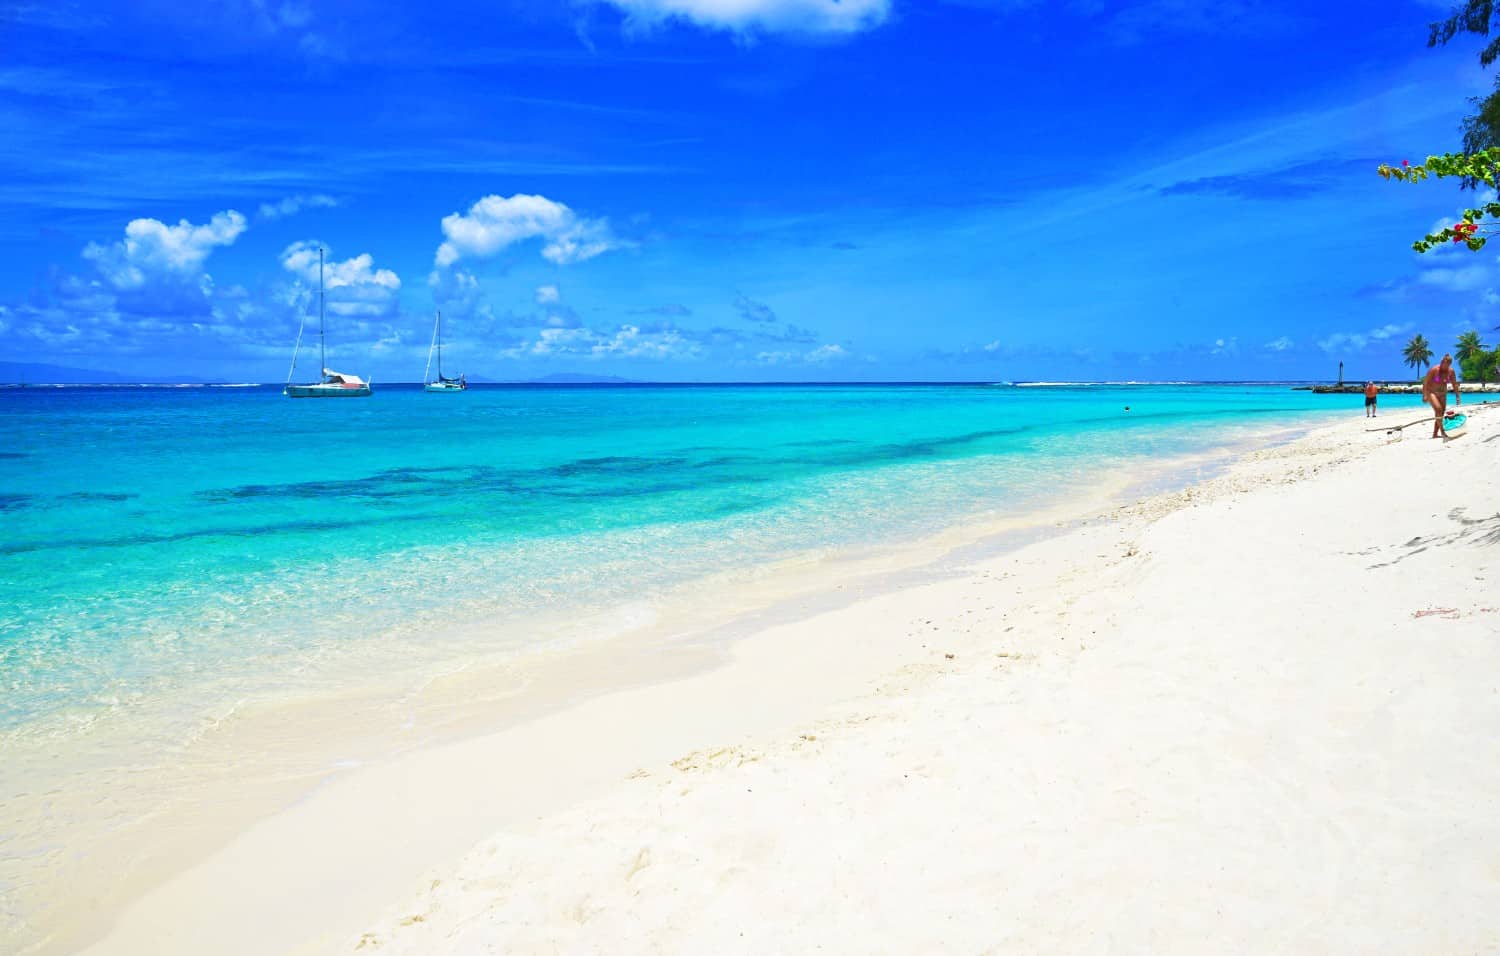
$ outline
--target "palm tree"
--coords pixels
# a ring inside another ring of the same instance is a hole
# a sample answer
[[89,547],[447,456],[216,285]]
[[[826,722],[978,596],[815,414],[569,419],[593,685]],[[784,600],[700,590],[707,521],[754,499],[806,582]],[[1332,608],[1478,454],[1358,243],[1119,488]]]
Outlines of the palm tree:
[[1460,335],[1455,345],[1454,356],[1468,377],[1478,376],[1482,384],[1487,378],[1489,362],[1485,361],[1487,348],[1481,341],[1478,332],[1471,330]]
[[1415,334],[1403,349],[1403,356],[1406,365],[1417,369],[1420,377],[1422,366],[1429,365],[1433,354],[1428,342],[1422,334]]

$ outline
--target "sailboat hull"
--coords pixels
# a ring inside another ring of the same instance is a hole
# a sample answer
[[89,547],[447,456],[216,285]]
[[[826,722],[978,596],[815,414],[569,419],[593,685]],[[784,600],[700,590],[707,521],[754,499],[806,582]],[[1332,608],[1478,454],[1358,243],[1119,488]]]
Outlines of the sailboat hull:
[[328,384],[316,383],[303,385],[287,385],[283,391],[286,396],[294,398],[342,398],[365,397],[372,395],[372,387],[366,383],[358,386],[333,383]]
[[466,389],[464,385],[458,383],[440,382],[426,384],[424,390],[429,393],[439,393],[458,394],[464,392]]

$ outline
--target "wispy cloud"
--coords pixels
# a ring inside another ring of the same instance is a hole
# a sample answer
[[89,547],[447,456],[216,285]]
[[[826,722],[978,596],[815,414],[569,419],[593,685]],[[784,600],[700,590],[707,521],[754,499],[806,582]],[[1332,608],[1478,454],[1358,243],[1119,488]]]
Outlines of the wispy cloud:
[[1319,161],[1296,164],[1284,169],[1264,169],[1256,171],[1202,177],[1173,183],[1157,189],[1161,196],[1193,195],[1220,195],[1249,200],[1290,200],[1310,198],[1326,194],[1332,188],[1360,170],[1371,171],[1379,164],[1374,158],[1336,162]]
[[56,2],[38,3],[16,2],[7,4],[0,11],[0,24],[7,23],[41,27],[64,31],[76,31],[96,28],[108,22],[96,12],[87,10],[84,5],[70,2]]
[[542,328],[532,337],[502,352],[507,358],[531,358],[563,356],[596,360],[610,358],[655,359],[680,359],[693,358],[701,352],[701,346],[674,327],[647,329],[627,322],[611,330],[599,331],[583,327],[560,328],[554,327]]
[[616,8],[624,14],[627,26],[633,29],[647,29],[669,21],[689,23],[704,28],[748,34],[761,33],[852,34],[879,26],[890,14],[890,0],[597,0]]
[[1472,263],[1463,266],[1434,268],[1425,270],[1418,275],[1416,281],[1422,285],[1450,292],[1471,292],[1493,284],[1496,278],[1495,268],[1490,263]]
[[272,221],[295,215],[305,209],[320,208],[333,208],[339,206],[339,201],[333,197],[321,194],[303,195],[287,196],[275,202],[263,203],[259,206],[258,215],[261,220]]
[[773,309],[764,303],[753,300],[739,292],[735,301],[734,306],[742,319],[749,322],[761,324],[769,324],[777,321],[777,316]]
[[805,364],[822,364],[848,358],[850,354],[847,349],[838,344],[826,344],[804,351],[783,350],[773,351],[762,351],[756,355],[756,362],[765,365]]
[[692,310],[685,305],[677,303],[669,303],[660,306],[631,310],[632,314],[651,315],[656,315],[671,318],[678,318],[692,315]]
[[1106,28],[1115,42],[1128,45],[1147,42],[1165,36],[1204,35],[1219,34],[1241,36],[1263,35],[1268,32],[1288,29],[1296,25],[1292,17],[1270,4],[1231,0],[1208,2],[1201,0],[1138,0],[1132,3],[1121,4],[1106,16]]
[[1316,343],[1320,349],[1329,354],[1340,354],[1344,352],[1361,352],[1372,344],[1385,342],[1409,331],[1413,328],[1413,323],[1390,323],[1362,332],[1336,332],[1321,339]]

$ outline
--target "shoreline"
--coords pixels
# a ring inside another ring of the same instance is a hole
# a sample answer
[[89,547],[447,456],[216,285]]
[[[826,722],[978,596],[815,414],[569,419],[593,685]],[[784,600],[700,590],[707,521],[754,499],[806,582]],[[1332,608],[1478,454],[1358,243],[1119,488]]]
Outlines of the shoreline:
[[[646,609],[612,638],[550,649],[521,662],[507,659],[446,674],[431,673],[417,690],[354,689],[290,706],[278,701],[237,702],[191,741],[162,755],[160,791],[172,796],[141,819],[122,818],[85,843],[106,866],[70,873],[66,870],[32,888],[50,903],[43,911],[22,911],[66,932],[23,951],[68,951],[104,934],[114,914],[160,882],[201,863],[250,827],[319,791],[390,759],[526,722],[618,688],[658,683],[720,666],[740,639],[758,630],[879,591],[897,590],[950,572],[939,565],[947,554],[1008,551],[1118,500],[1156,485],[1192,482],[1250,447],[1282,441],[1311,427],[1305,423],[1239,433],[1238,444],[1159,462],[1141,462],[1098,494],[1069,498],[1059,489],[1044,510],[990,519],[977,527],[948,527],[911,542],[785,560],[750,577],[712,576],[679,589],[663,605]],[[93,779],[86,763],[68,779]]]
[[[453,718],[456,709],[448,702],[450,723],[444,727],[418,727],[425,739],[387,748],[386,755],[357,754],[341,768],[319,772],[305,761],[290,783],[284,779],[275,793],[239,794],[238,817],[207,822],[208,831],[224,833],[208,857],[161,859],[161,868],[174,874],[165,885],[146,876],[124,895],[126,918],[134,908],[128,899],[172,893],[188,874],[216,860],[233,859],[236,848],[247,844],[276,845],[275,839],[246,836],[289,815],[283,805],[302,794],[293,812],[342,788],[356,794],[390,764],[422,759],[420,755],[447,747],[462,747],[480,733],[529,726],[585,710],[600,695],[663,687],[663,682],[697,679],[724,669],[742,642],[806,619],[809,615],[835,612],[874,596],[942,585],[955,569],[940,566],[945,555],[964,562],[977,554],[1009,553],[1026,542],[1056,536],[1059,527],[1081,520],[1143,490],[1138,481],[1176,486],[1201,480],[1203,468],[1218,470],[1248,447],[1283,441],[1313,425],[1263,430],[1244,444],[1165,462],[1145,476],[1135,471],[1105,496],[1093,497],[1083,508],[1076,499],[1048,511],[986,527],[979,532],[949,529],[925,538],[920,549],[908,546],[894,556],[885,548],[851,563],[818,559],[811,566],[823,572],[797,591],[773,583],[727,611],[710,600],[707,616],[701,607],[715,586],[711,580],[689,604],[677,603],[678,611],[697,612],[657,621],[649,633],[627,633],[608,647],[594,646],[556,653],[527,673],[519,694],[482,695],[496,672],[453,675],[430,686],[430,695],[447,699],[476,697],[478,714],[467,721]],[[904,652],[898,639],[889,649],[847,648],[841,653],[858,655],[860,666],[848,675],[853,682],[843,686],[821,677],[804,692],[803,709],[852,693],[883,667]],[[472,821],[412,852],[430,854],[442,845],[451,856],[487,832],[494,819]],[[306,736],[309,728],[336,728],[342,722],[334,715],[303,710],[293,728],[288,717],[277,724],[288,734]],[[226,762],[254,747],[264,722],[247,739],[226,731],[215,752]],[[588,779],[574,785],[571,800],[609,782],[609,754],[599,754]],[[74,924],[74,943],[105,930],[109,908],[94,914],[93,928]],[[669,752],[684,743],[669,725],[651,731]],[[809,567],[792,563],[781,575],[807,579]],[[252,807],[279,805],[284,808],[268,819]],[[256,871],[260,864],[241,861],[234,869]],[[115,951],[106,932],[103,951]],[[442,802],[439,794],[429,794],[428,803]],[[257,726],[252,714],[244,714],[248,726]],[[292,846],[306,841],[305,835],[290,840]],[[705,700],[705,709],[723,705]],[[846,590],[834,579],[848,579]]]
[[[1500,502],[1490,478],[1500,455],[1500,419],[1490,415],[1454,441],[1390,441],[1352,421],[1316,430],[1292,445],[1252,453],[1212,480],[1119,507],[1065,534],[972,565],[969,576],[864,603],[880,632],[908,637],[904,662],[811,718],[767,722],[753,735],[724,734],[671,760],[648,758],[599,796],[498,828],[459,863],[411,873],[411,892],[355,933],[329,935],[306,951],[432,954],[483,951],[653,952],[1210,950],[1480,952],[1499,940],[1500,773],[1488,746],[1500,732],[1500,608],[1493,605]],[[734,667],[754,674],[800,637],[834,637],[858,622],[842,611],[746,642]],[[1411,474],[1443,472],[1420,504],[1407,493]],[[617,702],[621,713],[651,705],[649,695]]]
[[[968,561],[989,559],[1067,532],[1140,495],[1173,494],[1235,464],[1253,447],[1277,447],[1317,426],[1306,422],[1292,428],[1261,429],[1238,444],[1158,462],[1140,462],[1113,485],[1086,499],[1055,500],[1048,509],[1000,520],[979,528],[951,527],[899,546],[879,545],[852,554],[791,558],[768,571],[768,581],[753,582],[748,598],[727,603],[710,600],[708,613],[696,608],[706,597],[723,596],[726,582],[711,578],[695,583],[650,615],[648,622],[601,642],[550,649],[513,671],[511,662],[431,678],[418,696],[442,700],[435,708],[412,707],[397,714],[387,702],[354,694],[279,711],[276,704],[244,706],[216,730],[217,740],[200,758],[230,768],[248,753],[261,753],[267,733],[307,742],[329,737],[349,744],[332,750],[321,742],[274,767],[280,776],[243,790],[230,778],[212,792],[224,804],[209,818],[188,816],[195,836],[176,852],[166,851],[124,886],[124,910],[143,895],[222,854],[256,827],[386,765],[576,710],[601,695],[688,681],[732,665],[739,642],[877,597],[944,584]],[[48,945],[76,945],[99,933],[116,903],[92,913],[92,928],[72,923],[75,932]],[[845,651],[859,656],[859,667],[851,677],[872,677],[887,660],[863,646]],[[806,707],[838,696],[829,680],[805,692]],[[449,842],[453,853],[487,830],[471,824]],[[567,799],[607,783],[597,773]],[[367,720],[373,725],[350,735],[351,725]],[[663,740],[673,740],[672,727],[655,730]]]

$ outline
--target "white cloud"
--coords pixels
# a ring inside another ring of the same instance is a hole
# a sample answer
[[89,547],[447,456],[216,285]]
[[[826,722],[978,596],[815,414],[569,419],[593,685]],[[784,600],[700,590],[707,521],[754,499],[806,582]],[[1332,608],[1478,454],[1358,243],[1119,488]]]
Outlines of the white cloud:
[[427,278],[435,301],[440,307],[453,309],[461,313],[469,313],[480,305],[481,296],[477,277],[472,273],[462,269],[444,270],[433,269]]
[[592,351],[596,356],[617,355],[632,357],[660,358],[685,357],[696,354],[699,350],[699,346],[683,337],[677,330],[672,329],[650,332],[644,332],[635,325],[626,324],[619,327],[613,335],[596,342]]
[[841,345],[829,343],[806,351],[761,351],[756,356],[756,361],[761,364],[784,364],[797,362],[806,363],[822,363],[847,357],[849,353]]
[[1426,270],[1417,277],[1420,284],[1452,292],[1462,292],[1473,291],[1493,283],[1495,277],[1492,270],[1483,264],[1473,264],[1455,268],[1442,268]]
[[648,28],[664,21],[679,20],[705,27],[744,33],[767,32],[850,34],[875,27],[887,20],[891,8],[890,0],[604,0],[624,12],[629,25]]
[[547,305],[559,303],[561,301],[560,290],[557,285],[544,285],[537,288],[535,292],[535,300],[538,305]]
[[1318,347],[1327,353],[1362,351],[1373,342],[1383,342],[1401,335],[1413,328],[1411,323],[1391,323],[1362,333],[1334,333],[1318,341]]
[[[325,260],[322,271],[328,310],[338,315],[353,316],[376,316],[392,314],[395,310],[401,282],[397,274],[389,269],[374,269],[372,255],[365,253],[343,261]],[[281,255],[281,263],[285,269],[311,285],[319,282],[319,248],[317,242],[301,241],[288,246]]]
[[206,225],[195,225],[184,219],[172,227],[158,220],[145,218],[133,220],[125,227],[125,239],[106,245],[91,243],[84,248],[83,256],[92,261],[109,283],[118,289],[138,289],[155,278],[172,275],[187,276],[198,270],[215,247],[231,245],[246,228],[246,218],[236,211],[228,210],[214,215]]
[[511,358],[563,355],[593,359],[612,357],[660,359],[696,357],[702,348],[675,328],[644,330],[632,324],[623,324],[611,332],[602,332],[580,327],[551,327],[539,329],[536,338],[501,353]]
[[568,264],[586,260],[627,244],[612,235],[606,219],[588,219],[580,217],[567,206],[538,195],[518,194],[509,198],[491,194],[473,203],[467,214],[454,213],[442,218],[441,226],[446,239],[438,248],[435,258],[436,266],[447,267],[464,257],[484,258],[515,243],[534,238],[546,240],[541,255],[556,264]]
[[258,210],[259,217],[264,220],[275,220],[294,215],[304,209],[336,207],[339,203],[337,199],[326,195],[316,194],[307,196],[297,195],[284,198],[274,203],[262,203]]
[[1288,336],[1283,336],[1266,343],[1264,347],[1268,350],[1276,352],[1284,352],[1294,347],[1294,342]]
[[1213,346],[1210,351],[1213,355],[1228,354],[1236,354],[1238,351],[1238,345],[1237,338],[1233,337],[1216,339]]

